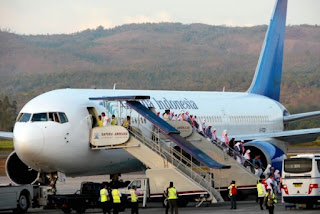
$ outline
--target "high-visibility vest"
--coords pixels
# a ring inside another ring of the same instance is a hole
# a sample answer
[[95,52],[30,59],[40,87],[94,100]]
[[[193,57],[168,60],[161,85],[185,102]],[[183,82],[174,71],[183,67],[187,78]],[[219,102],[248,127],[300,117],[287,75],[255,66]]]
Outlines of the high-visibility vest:
[[138,196],[136,195],[136,191],[134,189],[130,189],[131,198],[131,202],[137,202],[138,200]]
[[113,126],[118,124],[116,119],[114,119],[116,118],[112,119],[111,124]]
[[112,191],[113,203],[121,203],[121,202],[118,189],[113,189]]
[[231,184],[229,187],[229,195],[232,196],[232,187],[234,186],[236,188],[238,187],[234,184]]
[[177,192],[175,188],[174,187],[170,187],[168,190],[168,199],[177,199],[178,197],[177,196]]
[[[277,203],[277,199],[275,198],[275,194],[273,193],[271,193],[271,199],[270,197],[271,201],[272,199],[274,203]],[[268,197],[269,196],[268,191],[265,196],[267,199],[270,199]],[[267,201],[268,204],[268,200]]]
[[103,121],[102,120],[98,120],[98,124],[100,128],[101,127],[103,126]]
[[128,128],[129,128],[130,125],[130,121],[126,120],[124,120],[123,125],[123,127]]
[[103,189],[100,190],[100,194],[101,202],[105,202],[108,201],[107,192],[107,190],[103,188]]
[[264,196],[264,192],[263,185],[262,183],[258,183],[257,186],[258,197],[263,197]]

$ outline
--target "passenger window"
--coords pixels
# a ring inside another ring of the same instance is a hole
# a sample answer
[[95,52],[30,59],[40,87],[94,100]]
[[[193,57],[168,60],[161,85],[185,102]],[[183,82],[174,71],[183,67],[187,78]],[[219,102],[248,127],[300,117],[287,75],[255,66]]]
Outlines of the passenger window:
[[38,114],[33,114],[32,119],[31,121],[34,122],[41,122],[48,121],[47,114],[48,113],[36,113]]
[[19,121],[20,122],[28,122],[30,120],[31,114],[27,113],[23,113],[20,118]]
[[58,113],[60,118],[60,123],[67,123],[68,121],[68,119],[66,115],[65,114],[65,113],[60,112]]
[[320,174],[320,160],[316,160],[317,164],[318,171]]

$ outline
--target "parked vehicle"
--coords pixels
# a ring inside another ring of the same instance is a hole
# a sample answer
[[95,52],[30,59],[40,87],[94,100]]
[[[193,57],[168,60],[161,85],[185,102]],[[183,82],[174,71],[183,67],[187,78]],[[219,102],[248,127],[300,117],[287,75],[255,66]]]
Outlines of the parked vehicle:
[[302,154],[290,158],[283,161],[282,177],[282,192],[283,200],[289,203],[306,204],[309,209],[315,204],[320,202],[320,154]]
[[[150,178],[142,178],[134,180],[131,181],[126,187],[120,188],[119,187],[119,191],[123,194],[127,194],[130,201],[130,194],[129,190],[133,188],[135,185],[140,192],[142,194],[138,196],[139,200],[143,202],[143,207],[145,207],[147,201],[162,201],[165,206],[167,202],[166,196],[165,198],[164,192],[164,190],[165,192],[167,187],[160,186],[158,182],[157,184],[157,179],[152,176],[148,177]],[[197,190],[190,191],[189,188],[191,187],[185,187],[185,189],[178,188],[178,193],[179,194],[178,201],[178,205],[181,206],[186,206],[189,202],[194,201],[198,201],[206,195],[208,194],[207,192],[201,189]]]
[[[73,210],[74,210],[78,213],[85,213],[86,210],[90,208],[101,208],[101,204],[99,201],[100,194],[100,190],[105,183],[108,187],[110,183],[82,182],[80,190],[79,190],[73,194],[52,195],[50,199],[51,203],[55,206],[60,209],[65,213],[69,213]],[[124,194],[121,199],[122,206],[120,211],[124,211],[126,207],[127,203],[127,199],[125,194]]]
[[0,210],[12,210],[18,213],[26,213],[29,208],[33,207],[33,208],[47,205],[47,200],[51,193],[50,188],[46,186],[26,185],[18,185],[20,186],[12,185],[0,185]]

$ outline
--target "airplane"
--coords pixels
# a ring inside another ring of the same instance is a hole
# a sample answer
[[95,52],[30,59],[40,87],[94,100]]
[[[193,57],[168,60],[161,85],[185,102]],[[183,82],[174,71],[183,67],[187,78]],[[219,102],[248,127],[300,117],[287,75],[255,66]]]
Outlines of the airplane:
[[[270,164],[276,168],[281,169],[281,162],[286,156],[288,145],[306,142],[314,140],[320,135],[320,128],[297,130],[287,130],[288,124],[295,121],[319,117],[320,111],[290,115],[289,111],[279,102],[280,93],[287,4],[287,0],[277,0],[264,42],[253,80],[247,92],[218,92],[186,91],[153,90],[83,89],[62,89],[50,91],[33,98],[21,109],[14,127],[13,133],[0,132],[0,137],[14,140],[14,152],[9,155],[6,165],[6,172],[11,181],[18,184],[26,184],[35,182],[42,175],[59,172],[72,177],[90,175],[111,174],[141,171],[144,167],[142,163],[123,149],[105,150],[91,150],[89,141],[92,125],[91,116],[106,112],[112,114],[118,111],[116,103],[88,99],[90,98],[107,96],[111,97],[124,96],[150,96],[150,100],[140,101],[145,107],[153,107],[160,112],[169,109],[177,113],[181,111],[188,111],[197,117],[199,121],[205,120],[207,125],[211,125],[220,133],[224,130],[228,130],[228,134],[238,140],[245,140],[245,148],[250,148],[252,154],[260,154],[265,165]],[[138,115],[133,113],[133,121],[139,119]],[[124,118],[129,112],[123,111],[121,117]]]

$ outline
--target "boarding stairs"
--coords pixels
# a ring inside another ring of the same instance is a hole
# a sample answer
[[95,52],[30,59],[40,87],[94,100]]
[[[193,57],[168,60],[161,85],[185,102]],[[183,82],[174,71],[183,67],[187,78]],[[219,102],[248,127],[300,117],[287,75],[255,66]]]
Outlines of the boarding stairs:
[[[181,133],[169,124],[157,116],[152,112],[136,101],[127,101],[127,105],[135,110],[154,125],[155,130],[149,130],[153,137],[147,136],[138,127],[132,126],[129,130],[119,126],[98,127],[93,129],[102,129],[105,134],[107,129],[115,129],[110,132],[116,133],[122,136],[127,135],[124,143],[120,142],[106,145],[93,145],[91,149],[113,149],[120,148],[124,149],[145,164],[147,168],[146,175],[157,175],[159,185],[162,185],[164,190],[168,185],[169,181],[173,181],[177,189],[188,189],[190,192],[198,190],[203,190],[202,198],[197,199],[202,203],[204,201],[211,201],[211,203],[223,202],[224,201],[219,192],[214,186],[214,178],[211,170],[214,168],[222,169],[230,167],[219,163],[211,158],[178,134]],[[174,143],[162,140],[159,136],[160,132]],[[172,145],[179,145],[180,149],[176,150]],[[128,134],[124,134],[126,129]],[[92,139],[96,137],[93,134]],[[188,154],[187,158],[184,154]]]
[[[179,127],[185,127],[189,126],[192,130],[192,132],[186,136],[185,136],[188,141],[209,156],[218,162],[224,165],[229,165],[230,168],[222,170],[214,168],[210,170],[215,176],[216,187],[224,189],[230,185],[230,181],[235,180],[239,188],[244,187],[248,188],[251,186],[255,187],[258,179],[258,177],[250,170],[255,168],[252,163],[248,162],[249,167],[244,167],[244,165],[236,160],[232,157],[225,151],[224,151],[220,141],[212,142],[204,136],[200,134],[195,130],[192,129],[188,122],[182,121],[176,122],[178,121],[173,121],[168,123],[174,123],[179,124]],[[242,156],[230,148],[228,148],[231,152],[237,154],[235,155]]]
[[[109,126],[105,127],[98,127],[94,129],[101,129],[105,132],[120,133],[120,132],[125,133],[126,131],[129,133],[128,140],[124,143],[116,145],[112,144],[108,145],[92,145],[92,150],[111,149],[118,149],[120,148],[125,150],[143,163],[147,167],[146,174],[147,177],[157,175],[157,183],[165,190],[168,185],[169,181],[173,181],[176,188],[182,190],[188,190],[189,192],[203,190],[203,197],[198,199],[200,201],[211,201],[211,203],[223,202],[224,201],[220,194],[213,186],[214,181],[207,169],[203,170],[204,166],[199,166],[193,162],[193,157],[186,158],[180,151],[175,150],[172,146],[172,144],[157,138],[152,139],[144,135],[139,128],[133,127],[126,129],[120,126]],[[154,132],[155,136],[158,133]]]

